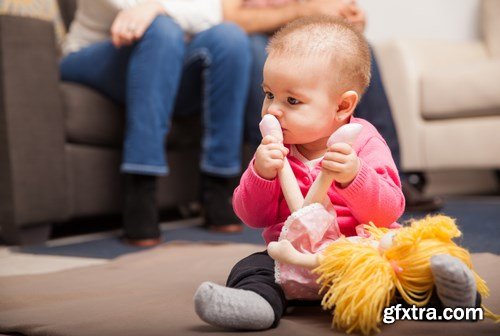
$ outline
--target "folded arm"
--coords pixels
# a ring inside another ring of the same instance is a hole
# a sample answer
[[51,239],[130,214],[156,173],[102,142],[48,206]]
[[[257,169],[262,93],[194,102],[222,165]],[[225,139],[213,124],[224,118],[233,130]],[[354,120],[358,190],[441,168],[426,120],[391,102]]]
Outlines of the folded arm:
[[296,19],[313,15],[325,15],[338,16],[342,15],[342,10],[346,5],[343,0],[319,0],[297,1],[286,2],[281,5],[269,6],[245,6],[242,0],[222,0],[223,16],[225,20],[232,21],[236,23],[249,33],[271,33],[288,23]]
[[272,32],[289,22],[300,17],[300,10],[302,6],[299,2],[293,2],[282,6],[260,7],[254,7],[244,6],[242,0],[223,0],[222,2],[223,16],[225,20],[234,22],[237,24],[249,33],[265,33]]

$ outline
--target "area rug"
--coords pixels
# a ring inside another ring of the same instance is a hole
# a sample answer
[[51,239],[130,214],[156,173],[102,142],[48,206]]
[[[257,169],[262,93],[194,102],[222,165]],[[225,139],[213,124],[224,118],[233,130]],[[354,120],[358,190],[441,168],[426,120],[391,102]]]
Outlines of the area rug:
[[[193,309],[193,294],[200,283],[207,280],[223,284],[232,266],[240,259],[264,248],[258,245],[226,243],[191,243],[173,242],[151,250],[125,255],[106,264],[39,275],[0,277],[0,334],[53,336],[136,335],[152,336],[179,335],[226,335],[241,334],[236,331],[228,331],[212,327],[199,320]],[[487,321],[475,323],[467,322],[428,322],[400,321],[393,324],[382,326],[382,335],[500,335],[500,325]],[[298,307],[291,310],[277,328],[262,332],[249,332],[244,335],[343,335],[330,329],[331,314],[316,307]],[[500,312],[500,256],[484,253],[472,255],[476,269],[488,283],[492,293],[484,303],[495,312]]]

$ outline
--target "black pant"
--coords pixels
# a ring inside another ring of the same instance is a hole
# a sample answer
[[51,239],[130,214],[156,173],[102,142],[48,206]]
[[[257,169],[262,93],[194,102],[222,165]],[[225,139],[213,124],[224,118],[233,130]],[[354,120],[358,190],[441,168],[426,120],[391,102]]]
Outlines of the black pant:
[[275,282],[274,260],[268,255],[267,251],[255,253],[239,261],[232,269],[228,277],[226,285],[228,287],[249,290],[258,294],[268,301],[274,310],[275,318],[273,326],[277,326],[286,309],[287,303],[284,292],[280,285]]
[[[253,291],[268,301],[274,310],[275,320],[272,327],[276,327],[284,314],[287,306],[297,305],[298,301],[288,301],[281,286],[275,282],[275,264],[273,259],[268,255],[267,251],[255,253],[239,261],[232,269],[228,277],[226,285],[228,287]],[[425,307],[430,308],[435,308],[439,311],[445,308],[439,299],[435,289],[429,302]],[[394,305],[399,303],[406,307],[410,307],[401,297],[397,292],[395,296]],[[480,307],[481,303],[481,296],[477,292],[476,307]],[[310,301],[306,303],[312,303],[319,305],[321,301]]]

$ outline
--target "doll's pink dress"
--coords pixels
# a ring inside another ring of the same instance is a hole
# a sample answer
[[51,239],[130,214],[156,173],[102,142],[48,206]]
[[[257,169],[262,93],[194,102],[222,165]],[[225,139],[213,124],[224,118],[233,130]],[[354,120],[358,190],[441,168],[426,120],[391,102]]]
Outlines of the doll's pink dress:
[[[319,203],[315,203],[301,209],[291,214],[286,221],[280,234],[279,241],[286,239],[291,242],[295,249],[302,253],[315,254],[322,251],[329,245],[341,236],[336,217],[336,213],[329,200],[326,207]],[[302,267],[282,263],[275,261],[275,272],[276,282],[280,284],[284,291],[285,295],[288,300],[296,299],[313,300],[317,300],[321,298],[319,291],[320,287],[316,282],[318,276],[309,270]]]

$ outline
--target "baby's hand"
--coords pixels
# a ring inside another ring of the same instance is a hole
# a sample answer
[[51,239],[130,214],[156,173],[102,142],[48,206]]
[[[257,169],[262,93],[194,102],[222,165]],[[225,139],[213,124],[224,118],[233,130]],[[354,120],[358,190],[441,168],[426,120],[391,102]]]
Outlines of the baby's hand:
[[322,167],[328,170],[333,175],[336,182],[340,183],[342,187],[347,187],[356,177],[360,167],[360,163],[356,153],[350,145],[346,143],[340,142],[332,145],[326,153],[322,162]]
[[288,149],[273,136],[267,135],[269,136],[265,136],[256,151],[254,165],[254,169],[257,174],[261,177],[268,180],[272,180],[277,176],[278,170],[282,168],[284,163],[284,159],[288,153]]

